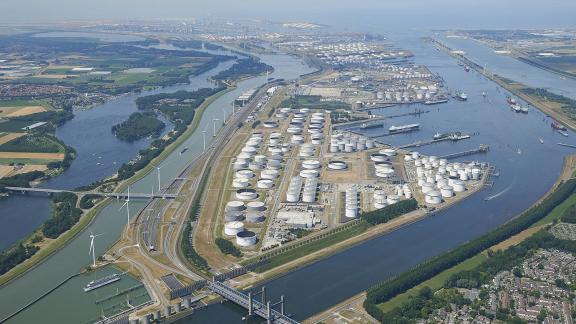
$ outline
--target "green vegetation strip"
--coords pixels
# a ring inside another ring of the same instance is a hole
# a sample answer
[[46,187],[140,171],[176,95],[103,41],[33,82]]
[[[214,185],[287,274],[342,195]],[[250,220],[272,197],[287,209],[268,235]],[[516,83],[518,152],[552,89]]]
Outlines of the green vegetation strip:
[[[319,238],[312,237],[298,244],[294,244],[293,248],[289,248],[282,252],[273,254],[269,257],[264,254],[263,258],[268,258],[269,262],[255,269],[256,272],[263,272],[323,249],[361,234],[373,226],[387,222],[402,215],[417,209],[418,205],[415,199],[408,199],[385,207],[381,209],[362,214],[359,222],[342,230],[336,229],[333,232]],[[256,262],[259,260],[250,260],[244,263],[247,264]]]
[[427,262],[423,263],[408,271],[367,291],[367,297],[364,303],[364,307],[369,314],[379,320],[385,319],[385,313],[377,305],[389,300],[394,297],[452,267],[490,247],[528,228],[546,216],[557,206],[566,200],[576,190],[576,180],[572,179],[563,183],[551,194],[542,201],[516,218],[482,236],[462,245]]

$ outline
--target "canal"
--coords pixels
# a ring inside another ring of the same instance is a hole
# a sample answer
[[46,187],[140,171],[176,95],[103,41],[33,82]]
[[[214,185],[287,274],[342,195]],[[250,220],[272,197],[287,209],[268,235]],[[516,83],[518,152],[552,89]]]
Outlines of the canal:
[[[447,88],[465,91],[470,99],[466,102],[452,101],[446,104],[434,106],[414,105],[384,109],[374,112],[381,115],[392,115],[417,109],[430,110],[426,114],[387,120],[384,129],[371,129],[368,134],[375,135],[382,133],[390,126],[417,123],[421,125],[420,132],[384,137],[389,144],[399,145],[430,139],[437,132],[460,131],[476,135],[470,139],[454,143],[449,142],[418,148],[421,153],[432,155],[441,155],[476,148],[480,144],[490,144],[490,152],[485,155],[470,156],[462,159],[484,161],[494,164],[500,173],[493,186],[450,208],[431,217],[358,245],[332,256],[288,273],[265,284],[270,299],[277,300],[283,294],[287,301],[286,310],[298,320],[302,320],[369,288],[447,250],[489,231],[523,211],[545,194],[553,184],[561,169],[563,157],[574,151],[555,145],[559,140],[573,142],[574,133],[567,139],[551,129],[549,118],[532,107],[528,115],[513,113],[506,103],[507,92],[475,72],[467,72],[453,59],[421,41],[417,33],[394,37],[394,45],[411,50],[415,53],[415,63],[429,66],[433,72],[443,76]],[[246,311],[226,303],[213,305],[177,323],[241,323]],[[494,62],[488,61],[489,66],[496,66]],[[467,54],[474,55],[473,48]],[[543,138],[544,144],[540,144],[539,138]],[[523,69],[528,65],[517,67]],[[482,92],[487,94],[484,99]]]
[[[94,181],[114,173],[120,164],[133,158],[139,149],[146,147],[148,143],[144,141],[128,145],[115,139],[109,130],[112,125],[127,118],[136,108],[133,102],[137,97],[160,92],[173,92],[179,90],[192,90],[210,85],[206,78],[228,68],[234,62],[227,62],[204,74],[193,78],[190,85],[181,85],[124,97],[86,111],[78,112],[75,118],[56,132],[60,138],[77,149],[78,158],[66,173],[43,186],[48,187],[71,188]],[[223,110],[230,116],[233,101],[244,91],[262,86],[270,78],[292,80],[313,70],[292,55],[261,55],[262,61],[274,67],[275,71],[269,75],[248,79],[239,83],[236,89],[221,96],[206,109],[196,131],[162,162],[161,177],[162,186],[167,185],[192,160],[202,152],[202,130],[212,128],[212,118],[222,118]],[[91,262],[88,253],[90,241],[88,231],[84,231],[68,245],[40,265],[0,289],[0,318],[4,318],[71,275],[77,273]],[[49,316],[50,322],[67,323],[85,322],[102,314],[102,306],[95,303],[100,297],[93,294],[85,294],[78,282],[84,282],[89,278],[80,278],[67,283],[8,322],[27,323],[45,321]],[[89,227],[95,234],[103,234],[96,239],[96,254],[102,254],[116,241],[126,222],[125,211],[120,209],[122,202],[113,201],[100,212]],[[1,202],[0,209],[13,204],[14,222],[23,223],[25,218],[31,222],[22,226],[22,236],[27,234],[47,217],[48,199],[38,196],[14,196]],[[156,173],[151,173],[131,186],[131,192],[150,192],[152,186],[158,186]],[[133,211],[143,208],[146,203],[134,201],[130,205]],[[108,170],[97,169],[94,164],[101,159]],[[14,229],[3,223],[3,231],[9,232]],[[187,146],[187,152],[179,154]]]

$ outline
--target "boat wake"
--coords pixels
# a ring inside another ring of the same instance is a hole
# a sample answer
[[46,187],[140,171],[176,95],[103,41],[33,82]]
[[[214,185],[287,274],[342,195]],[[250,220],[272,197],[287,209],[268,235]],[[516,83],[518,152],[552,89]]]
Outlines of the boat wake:
[[493,195],[489,196],[483,199],[486,201],[489,201],[493,199],[497,198],[501,196],[507,192],[515,185],[516,179],[515,177],[514,179],[510,185],[505,188],[505,189],[500,192]]

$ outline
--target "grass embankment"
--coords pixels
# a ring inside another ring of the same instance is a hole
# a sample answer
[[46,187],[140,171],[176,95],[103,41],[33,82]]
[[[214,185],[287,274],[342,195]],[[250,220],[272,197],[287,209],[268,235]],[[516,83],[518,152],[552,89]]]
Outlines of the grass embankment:
[[470,267],[474,268],[474,264],[481,261],[482,255],[488,249],[497,244],[501,243],[534,226],[546,217],[553,219],[561,214],[561,210],[567,208],[564,203],[573,199],[576,186],[576,179],[571,179],[561,184],[548,196],[516,218],[484,235],[436,257],[430,261],[423,263],[400,275],[369,290],[364,305],[367,312],[375,318],[380,319],[384,317],[384,313],[399,305],[426,283],[437,286],[444,282],[441,280],[456,272]]
[[249,264],[257,261],[262,258],[268,259],[267,263],[255,269],[256,272],[263,272],[308,255],[366,232],[370,228],[379,224],[386,223],[400,216],[408,213],[417,209],[418,205],[415,199],[409,199],[383,208],[362,214],[360,220],[355,224],[343,229],[336,228],[329,233],[320,234],[302,241],[297,241],[287,247],[284,251],[276,253],[274,251],[254,259],[248,260],[242,264]]
[[[31,270],[52,255],[64,247],[82,232],[94,219],[113,199],[105,199],[88,212],[69,230],[60,235],[59,237],[40,249],[39,251],[30,258],[12,269],[0,277],[0,287],[6,284]],[[127,186],[138,181],[148,174],[153,169],[154,165],[159,163],[168,156],[196,130],[205,110],[208,106],[221,96],[235,88],[229,88],[210,97],[197,109],[197,113],[188,129],[175,141],[166,147],[164,151],[144,168],[137,172],[135,175],[119,184],[114,192],[121,192],[125,190]],[[30,241],[36,234],[35,232],[22,241]]]

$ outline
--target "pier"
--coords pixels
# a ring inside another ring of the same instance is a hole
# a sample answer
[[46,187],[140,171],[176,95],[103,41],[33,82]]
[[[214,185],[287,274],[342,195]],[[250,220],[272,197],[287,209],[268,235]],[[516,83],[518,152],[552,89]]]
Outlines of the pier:
[[480,153],[485,153],[489,151],[489,146],[485,144],[480,144],[479,148],[476,149],[459,152],[442,156],[439,158],[447,159],[451,159]]
[[419,147],[433,144],[446,141],[452,141],[454,142],[470,138],[470,136],[465,137],[465,136],[461,137],[447,137],[439,139],[435,139],[426,141],[418,141],[413,143],[407,144],[400,146],[398,146],[399,149],[403,149],[415,147]]
[[353,128],[358,127],[364,123],[369,123],[374,121],[378,121],[395,118],[410,116],[416,116],[420,115],[424,113],[429,113],[429,110],[419,110],[419,109],[411,112],[393,115],[387,116],[382,116],[371,118],[353,121],[342,123],[337,124],[333,124],[333,129],[348,128]]

